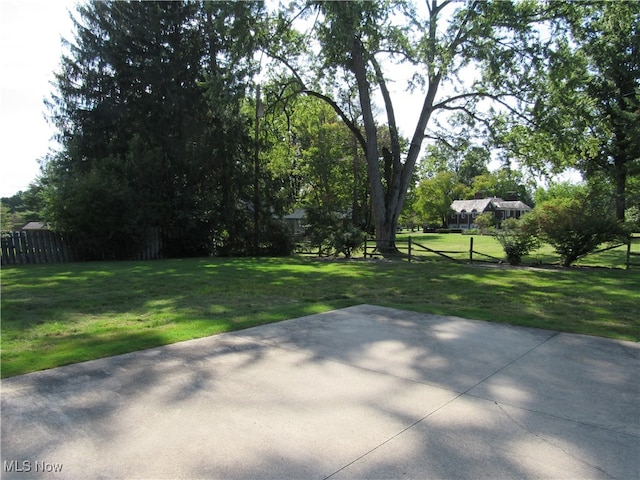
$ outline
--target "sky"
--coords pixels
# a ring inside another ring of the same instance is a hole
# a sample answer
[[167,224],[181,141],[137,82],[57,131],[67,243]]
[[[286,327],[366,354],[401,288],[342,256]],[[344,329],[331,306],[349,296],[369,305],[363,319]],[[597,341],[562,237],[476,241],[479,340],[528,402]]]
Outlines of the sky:
[[50,83],[53,79],[53,72],[57,69],[62,52],[61,37],[71,38],[72,25],[67,11],[74,10],[75,0],[0,0],[0,197],[10,196],[26,188],[39,174],[39,160],[45,156],[51,147],[57,145],[51,139],[56,130],[45,120],[45,109],[43,101],[52,90]]

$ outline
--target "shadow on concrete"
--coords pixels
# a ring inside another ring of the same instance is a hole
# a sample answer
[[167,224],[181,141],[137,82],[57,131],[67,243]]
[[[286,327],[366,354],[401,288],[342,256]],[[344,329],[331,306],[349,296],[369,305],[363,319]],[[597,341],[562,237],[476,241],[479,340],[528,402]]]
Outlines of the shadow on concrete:
[[640,420],[638,374],[640,346],[630,343],[362,305],[232,333],[116,356],[2,380],[2,444],[3,478],[51,478],[52,473],[7,471],[7,462],[58,462],[64,465],[62,478],[564,478],[639,478]]

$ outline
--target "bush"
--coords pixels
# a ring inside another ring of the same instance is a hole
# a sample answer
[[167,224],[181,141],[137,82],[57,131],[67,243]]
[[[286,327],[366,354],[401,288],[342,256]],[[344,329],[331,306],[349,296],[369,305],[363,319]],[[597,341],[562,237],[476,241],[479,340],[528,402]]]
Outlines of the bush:
[[259,243],[259,254],[269,256],[287,256],[293,253],[295,247],[295,243],[292,235],[288,227],[284,222],[274,219],[269,219],[263,227]]
[[345,257],[350,258],[353,252],[363,245],[365,238],[365,233],[357,227],[350,225],[337,229],[331,236],[331,243],[336,253],[341,253],[345,255]]
[[475,222],[481,234],[485,234],[489,233],[492,228],[496,225],[497,221],[495,215],[491,212],[484,212],[476,217]]
[[365,239],[365,233],[359,228],[353,225],[336,213],[317,207],[309,207],[307,211],[307,218],[310,224],[311,242],[318,250],[320,255],[325,255],[344,254],[347,258],[351,257],[352,253],[362,245]]
[[579,259],[593,252],[602,244],[617,241],[625,242],[629,235],[623,224],[616,220],[611,207],[599,196],[585,189],[570,198],[558,198],[541,203],[526,218],[528,224],[535,229],[539,237],[550,244],[560,256],[562,265],[569,266]]
[[510,218],[502,221],[502,228],[495,231],[494,236],[502,246],[510,265],[520,265],[522,257],[539,247],[539,241],[531,230],[525,224],[514,218]]

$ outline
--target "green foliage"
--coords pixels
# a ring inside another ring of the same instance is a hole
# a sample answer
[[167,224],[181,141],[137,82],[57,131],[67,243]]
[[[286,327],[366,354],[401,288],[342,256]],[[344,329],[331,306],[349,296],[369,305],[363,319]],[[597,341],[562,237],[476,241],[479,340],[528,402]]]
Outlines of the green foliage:
[[338,253],[344,254],[346,258],[351,258],[352,254],[362,246],[366,237],[365,233],[360,229],[352,225],[341,225],[331,234],[330,240],[334,249]]
[[[313,97],[298,96],[287,100],[277,100],[268,111],[264,121],[266,142],[261,156],[272,179],[281,186],[277,191],[289,208],[300,206],[322,209],[328,212],[350,212],[353,223],[362,227],[366,222],[367,188],[364,170],[365,161],[349,130],[339,118],[333,109],[325,103]],[[278,98],[275,84],[269,84],[266,89],[272,97]]]
[[416,190],[416,209],[422,216],[423,221],[440,225],[445,227],[451,210],[450,207],[453,200],[464,197],[466,190],[465,186],[457,182],[455,174],[452,172],[441,171],[431,178],[424,179],[419,184]]
[[526,217],[526,221],[542,240],[551,244],[559,255],[564,266],[569,266],[582,257],[594,251],[603,243],[618,241],[626,241],[629,233],[622,223],[618,221],[612,213],[611,205],[596,192],[583,189],[571,197],[560,197],[545,201],[540,204]]
[[500,229],[495,230],[494,236],[502,246],[510,265],[519,265],[523,257],[540,246],[540,243],[531,228],[527,228],[526,224],[521,221],[514,218],[509,218],[502,221]]
[[352,253],[362,245],[365,239],[365,234],[359,227],[355,226],[341,213],[327,210],[321,207],[309,207],[307,210],[307,219],[310,229],[310,238],[313,246],[317,248],[319,255],[327,255],[344,254],[347,258],[351,257]]
[[90,2],[78,6],[73,43],[69,44],[56,77],[56,90],[49,102],[51,118],[58,129],[62,150],[49,158],[43,172],[48,217],[58,229],[74,234],[91,258],[127,258],[126,244],[134,248],[140,231],[153,227],[162,230],[167,255],[185,256],[210,254],[217,239],[223,238],[231,245],[239,245],[238,252],[247,253],[246,238],[251,236],[252,154],[254,142],[249,135],[249,122],[240,109],[250,76],[256,68],[253,53],[257,45],[256,32],[252,30],[253,21],[260,17],[262,6],[247,2]]
[[573,184],[569,182],[561,182],[557,183],[552,183],[546,188],[539,188],[535,191],[534,198],[536,205],[545,202],[555,200],[570,199],[576,196],[588,194],[588,188],[586,184]]
[[287,256],[293,253],[295,247],[295,243],[288,227],[283,221],[272,219],[263,222],[262,228],[265,230],[261,233],[258,254],[266,256]]
[[545,51],[545,61],[532,85],[532,95],[528,108],[532,115],[533,122],[522,122],[521,110],[516,111],[511,121],[504,125],[503,136],[497,135],[521,163],[541,173],[557,173],[570,166],[578,169],[586,179],[600,181],[599,177],[604,174],[608,178],[615,191],[615,211],[617,220],[624,220],[627,197],[627,185],[640,175],[640,93],[638,81],[640,41],[640,4],[636,2],[557,2],[550,5],[550,30],[553,34]]
[[[425,138],[435,138],[451,144],[456,138],[488,133],[495,110],[479,107],[488,100],[507,107],[506,97],[520,99],[528,94],[535,74],[532,64],[540,55],[540,39],[534,26],[540,19],[542,9],[536,2],[429,2],[425,7],[412,2],[314,2],[310,9],[307,2],[299,2],[284,16],[293,27],[311,9],[315,18],[307,48],[301,48],[297,41],[292,49],[282,46],[271,54],[294,76],[292,82],[303,92],[326,100],[347,124],[365,153],[378,250],[393,250],[397,223],[403,209],[415,166]],[[406,85],[415,91],[422,107],[406,149],[399,138],[396,109],[389,88],[398,65],[413,67],[413,73]],[[483,171],[485,158],[473,149],[467,164],[461,165],[460,175],[467,178]],[[384,150],[374,102],[381,97],[386,117],[384,121],[390,142]],[[360,104],[354,110],[350,101],[355,90]],[[446,84],[452,88],[444,95],[439,88]],[[287,25],[283,20],[278,26]]]
[[530,206],[533,204],[532,197],[529,186],[526,183],[521,173],[507,168],[503,168],[493,172],[487,173],[474,177],[471,190],[474,194],[481,193],[483,197],[496,197],[504,199],[517,199]]
[[26,191],[21,191],[10,197],[3,197],[0,201],[0,224],[2,231],[10,231],[19,229],[27,223],[31,221],[45,221],[44,206],[44,202],[42,194],[42,186],[38,183],[31,183]]
[[485,212],[480,214],[476,217],[475,222],[478,228],[482,234],[488,233],[497,223],[497,219],[493,212]]
[[454,173],[458,183],[471,187],[475,177],[490,173],[487,166],[490,161],[490,149],[471,144],[470,140],[466,138],[456,138],[454,144],[441,142],[428,146],[426,150],[426,154],[418,167],[421,177],[429,177],[439,172],[445,171]]

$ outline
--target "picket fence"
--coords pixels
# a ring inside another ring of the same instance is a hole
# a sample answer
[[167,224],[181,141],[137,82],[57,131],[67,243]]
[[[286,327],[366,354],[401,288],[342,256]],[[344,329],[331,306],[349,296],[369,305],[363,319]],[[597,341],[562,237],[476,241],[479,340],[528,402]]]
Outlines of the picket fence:
[[[80,261],[86,260],[80,250],[74,245],[73,238],[62,233],[44,230],[23,230],[23,231],[1,232],[1,265],[37,264],[58,263]],[[162,258],[162,241],[160,233],[155,229],[142,233],[145,237],[144,247],[137,252],[126,257],[130,260],[149,260]]]

